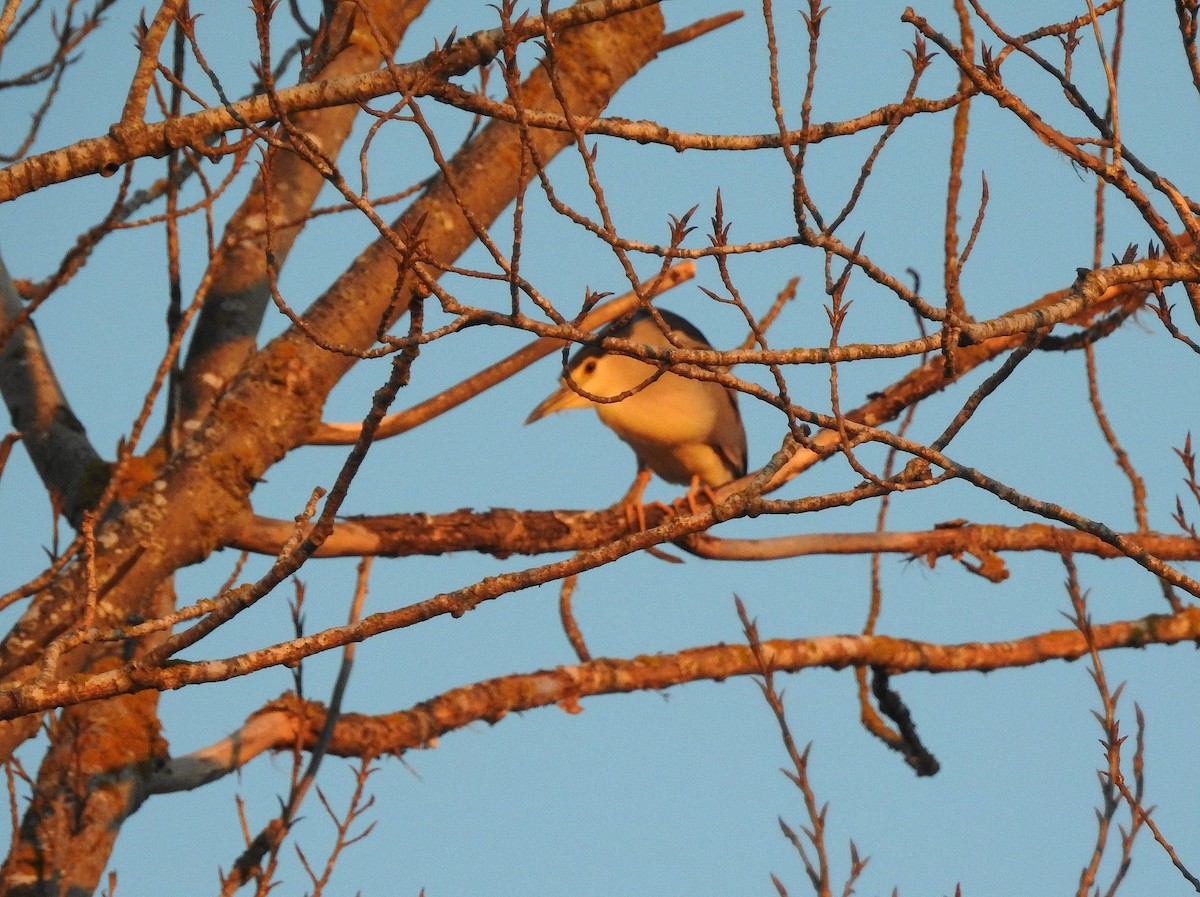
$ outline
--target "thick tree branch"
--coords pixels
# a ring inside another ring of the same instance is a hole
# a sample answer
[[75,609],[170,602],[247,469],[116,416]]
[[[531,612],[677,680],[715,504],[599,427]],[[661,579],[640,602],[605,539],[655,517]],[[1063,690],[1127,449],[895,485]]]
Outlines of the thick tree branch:
[[[186,755],[169,759],[160,765],[146,780],[144,796],[192,790],[217,780],[239,769],[252,759],[267,751],[287,750],[295,746],[298,735],[309,730],[302,728],[304,718],[287,706],[287,698],[274,702],[283,706],[278,710],[270,705],[251,716],[238,730],[219,742]],[[314,736],[324,727],[318,722]]]
[[[765,560],[797,556],[896,553],[926,560],[932,566],[938,558],[971,555],[984,563],[994,564],[994,553],[1039,551],[1091,555],[1105,560],[1126,557],[1111,545],[1090,534],[1073,529],[1037,523],[1013,527],[981,524],[948,525],[928,531],[906,532],[820,533],[760,539],[725,539],[704,534],[691,537],[685,544],[689,551],[701,557],[730,560]],[[1135,532],[1122,535],[1131,543],[1164,560],[1200,560],[1200,543],[1190,536]],[[999,568],[988,567],[989,578],[993,571],[1006,575],[1001,564]]]
[[[473,551],[505,557],[515,554],[533,555],[561,551],[574,551],[599,547],[637,529],[622,507],[602,510],[563,510],[541,511],[496,509],[480,512],[463,510],[440,514],[399,514],[343,518],[316,553],[315,557],[440,555],[446,552]],[[227,547],[275,556],[295,531],[295,522],[255,516],[244,519],[240,528],[231,537]],[[653,526],[663,521],[666,511],[652,506],[646,508],[646,524]]]
[[[749,646],[723,644],[628,659],[603,659],[531,673],[505,676],[454,689],[405,711],[380,715],[340,714],[327,750],[334,756],[373,757],[433,746],[442,735],[482,722],[497,723],[508,714],[573,702],[592,696],[647,690],[657,691],[699,681],[718,681],[761,674],[762,662],[775,672],[791,673],[806,669],[860,667],[881,668],[894,675],[912,672],[943,673],[991,671],[1020,668],[1058,660],[1073,661],[1090,654],[1092,644],[1098,651],[1176,644],[1200,638],[1200,608],[1189,608],[1177,614],[1092,625],[1089,637],[1075,628],[1045,632],[1005,642],[946,645],[878,635],[844,635],[799,639],[773,639],[760,642],[759,657]],[[290,749],[299,737],[306,748],[315,744],[326,718],[324,706],[286,694],[249,718],[243,728],[216,745],[170,762],[149,783],[151,792],[162,793],[195,787],[234,771],[262,751]],[[161,687],[169,687],[170,670],[163,670]]]
[[[309,327],[336,343],[365,348],[372,343],[387,312],[399,313],[394,297],[408,298],[421,280],[408,270],[397,287],[397,259],[392,238],[398,233],[413,233],[424,222],[422,252],[438,263],[449,264],[477,238],[461,209],[465,204],[477,222],[490,223],[510,203],[520,185],[522,146],[515,126],[492,123],[453,159],[460,181],[455,192],[440,178],[382,239],[366,250],[306,315],[307,328],[294,327],[256,355],[207,420],[175,454],[150,492],[145,491],[98,536],[98,542],[114,548],[98,553],[96,566],[103,596],[96,621],[120,626],[130,605],[181,566],[197,562],[228,540],[228,531],[246,511],[249,492],[270,466],[312,436],[326,395],[355,359],[321,349],[306,335]],[[571,92],[568,98],[579,114],[595,114],[624,82],[654,57],[663,25],[658,9],[647,9],[570,31],[559,40],[560,80]],[[79,572],[70,570],[38,599],[0,645],[6,674],[36,658],[47,641],[73,621],[79,606]],[[556,102],[544,71],[538,69],[523,87],[525,103],[537,109]],[[547,160],[566,144],[568,136],[542,132],[532,135],[538,153]]]
[[[460,616],[491,600],[610,563],[629,554],[709,528],[716,522],[747,514],[754,500],[749,492],[731,496],[719,504],[689,516],[675,517],[650,530],[641,531],[566,559],[528,569],[487,578],[457,590],[436,595],[403,608],[372,614],[355,624],[334,627],[225,660],[176,663],[167,667],[134,663],[121,669],[87,677],[17,685],[0,692],[0,719],[9,719],[61,705],[105,698],[138,690],[157,680],[166,668],[184,676],[170,688],[207,681],[219,681],[281,664],[293,665],[304,657],[365,639],[383,632],[412,626],[443,615]],[[145,624],[128,623],[114,630],[99,629],[83,635],[90,641],[122,640],[162,628],[152,621]],[[840,506],[855,500],[863,489],[811,500],[811,508]],[[229,604],[240,602],[243,589],[235,589],[206,604],[205,612],[220,614]],[[759,477],[764,482],[786,455],[781,452]],[[27,659],[15,658],[10,665]],[[866,491],[879,491],[872,485]]]
[[[421,61],[377,72],[302,85],[279,91],[275,97],[260,95],[223,107],[216,107],[157,124],[137,122],[115,125],[107,136],[87,139],[51,152],[31,156],[0,170],[0,203],[66,180],[96,174],[110,175],[137,158],[165,156],[171,149],[202,145],[207,138],[243,128],[243,123],[264,123],[274,118],[278,109],[288,114],[362,102],[401,90],[421,94],[419,88],[471,70],[492,60],[501,49],[506,36],[500,28],[462,38],[446,48],[431,53]],[[555,30],[572,28],[650,6],[660,0],[594,0],[553,13],[547,22]],[[518,41],[541,37],[546,25],[536,16],[524,20],[514,32]]]
[[[102,493],[107,482],[110,468],[92,446],[81,423],[72,411],[51,366],[43,345],[32,323],[21,323],[0,351],[0,390],[16,429],[21,432],[24,446],[47,489],[72,525],[77,527],[84,512]],[[0,332],[22,313],[22,303],[5,266],[0,259]]]
[[[460,510],[443,514],[401,514],[346,518],[339,522],[315,557],[440,555],[447,552],[474,551],[499,557],[592,549],[637,529],[622,508],[595,511],[562,509],[547,511],[492,509],[485,511]],[[1080,530],[1038,523],[1015,526],[972,524],[908,532],[810,533],[759,539],[727,539],[703,533],[681,543],[691,554],[710,559],[753,561],[819,555],[902,554],[934,563],[937,558],[969,555],[985,561],[998,552],[1068,552],[1110,559],[1126,556],[1110,545]],[[295,530],[295,523],[256,517],[247,519],[228,547],[274,556]],[[1200,545],[1189,535],[1131,532],[1122,537],[1161,559],[1175,561],[1200,560]],[[669,510],[652,505],[645,508],[646,524],[655,527],[669,515]]]
[[[271,296],[266,235],[271,230],[271,264],[281,269],[325,180],[322,173],[284,143],[271,143],[259,174],[245,201],[227,223],[223,240],[210,264],[213,279],[190,344],[182,382],[180,420],[195,425],[257,346],[255,339]],[[332,22],[322,31],[323,43],[316,51],[319,57],[337,51],[310,81],[327,81],[378,68],[390,59],[406,30],[429,0],[362,0],[338,5]],[[280,137],[292,142],[299,135],[319,146],[329,158],[336,158],[360,109],[357,105],[342,105],[295,113]]]
[[[160,734],[157,693],[126,694],[111,701],[80,705],[67,709],[54,720],[50,733],[50,750],[44,755],[30,802],[0,874],[0,892],[4,897],[91,894],[96,890],[123,822],[144,801],[144,774],[167,755],[167,744]],[[132,653],[138,656],[161,640],[164,634],[154,633],[137,645],[119,642],[91,648],[87,671],[95,673],[118,667]],[[173,605],[174,594],[169,580],[135,610],[148,616],[162,615]]]

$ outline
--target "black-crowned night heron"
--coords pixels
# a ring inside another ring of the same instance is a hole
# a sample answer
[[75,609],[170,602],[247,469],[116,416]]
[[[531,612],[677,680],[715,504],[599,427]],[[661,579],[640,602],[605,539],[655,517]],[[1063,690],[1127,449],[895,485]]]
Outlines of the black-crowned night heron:
[[[606,399],[633,390],[638,390],[618,402],[595,402],[576,392],[563,376],[560,388],[538,405],[526,419],[527,424],[559,411],[594,406],[602,422],[633,448],[638,460],[638,479],[624,501],[638,500],[651,471],[673,483],[714,488],[745,475],[747,462],[746,437],[736,402],[736,392],[716,382],[691,379],[668,371],[660,375],[658,365],[592,346],[584,346],[571,357],[566,367],[574,384],[584,391]],[[674,343],[666,337],[649,311],[641,310],[625,323],[619,320],[599,333],[604,337],[616,337],[651,346],[712,349],[701,332],[681,316],[661,309],[657,312],[670,329]]]

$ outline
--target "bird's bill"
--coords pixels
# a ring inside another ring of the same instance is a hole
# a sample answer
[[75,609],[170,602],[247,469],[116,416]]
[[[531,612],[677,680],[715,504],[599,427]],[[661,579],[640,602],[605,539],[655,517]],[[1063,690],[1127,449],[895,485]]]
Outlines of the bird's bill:
[[525,420],[525,424],[529,424],[557,412],[590,407],[592,403],[587,399],[575,392],[564,382],[558,389],[539,404],[529,415]]

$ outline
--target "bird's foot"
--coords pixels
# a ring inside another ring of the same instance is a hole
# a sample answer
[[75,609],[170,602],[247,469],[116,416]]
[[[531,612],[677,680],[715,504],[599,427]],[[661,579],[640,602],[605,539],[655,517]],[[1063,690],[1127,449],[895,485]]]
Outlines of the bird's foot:
[[630,501],[627,496],[617,503],[614,507],[622,510],[631,529],[638,531],[643,531],[649,528],[646,517],[648,509],[668,516],[675,516],[678,512],[673,506],[669,506],[659,501],[644,503],[639,500]]
[[649,469],[639,468],[636,478],[626,494],[613,506],[623,511],[630,526],[638,531],[647,529],[645,509],[646,507],[641,500],[651,475]]
[[644,469],[639,471],[638,475],[628,491],[614,506],[623,512],[631,529],[642,532],[648,528],[647,515],[648,510],[670,517],[674,517],[700,513],[704,508],[717,504],[717,498],[712,488],[700,480],[698,476],[694,476],[686,493],[668,505],[659,501],[643,502],[642,497],[650,476],[649,471]]
[[699,477],[693,476],[692,481],[686,493],[671,504],[672,512],[677,515],[681,515],[686,512],[692,514],[698,514],[704,507],[714,505],[717,501],[716,495],[710,486],[700,481]]

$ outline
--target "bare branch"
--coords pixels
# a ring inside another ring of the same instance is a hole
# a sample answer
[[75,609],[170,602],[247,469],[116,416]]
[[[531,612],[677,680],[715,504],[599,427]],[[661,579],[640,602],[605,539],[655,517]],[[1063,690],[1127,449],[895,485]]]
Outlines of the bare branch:
[[[399,88],[410,92],[423,82],[463,74],[491,60],[499,51],[505,38],[500,28],[459,39],[453,46],[432,53],[419,63],[390,67],[385,71],[302,85],[280,91],[274,96],[258,95],[247,100],[191,114],[155,126],[137,122],[114,126],[110,135],[81,141],[66,148],[24,159],[0,171],[0,203],[56,183],[92,174],[111,175],[135,158],[165,156],[173,147],[200,146],[208,136],[241,129],[245,122],[265,123],[274,117],[277,109],[287,114],[357,103],[395,92]],[[554,13],[550,26],[558,30],[575,27],[653,5],[659,0],[595,0]],[[517,38],[530,39],[543,33],[544,27],[540,19],[526,19]]]
[[[70,408],[37,333],[30,323],[22,323],[0,351],[0,388],[14,425],[21,433],[24,444],[47,489],[56,495],[69,521],[78,526],[84,511],[96,502],[108,481],[109,468],[88,440],[83,425]],[[0,330],[6,329],[6,324],[19,318],[23,310],[20,298],[4,264],[0,260]]]
[[[458,406],[517,373],[541,358],[565,346],[565,340],[542,338],[415,407],[385,417],[380,423],[375,438],[380,439],[392,437],[408,431]],[[637,307],[643,295],[658,295],[692,278],[695,272],[694,262],[684,262],[670,267],[665,274],[643,284],[637,289],[595,308],[574,325],[584,330],[594,330]],[[341,445],[353,442],[361,429],[361,424],[322,423],[308,444],[317,445]]]
[[[342,713],[329,744],[330,755],[372,757],[430,746],[443,735],[481,721],[495,722],[506,715],[598,695],[660,690],[690,682],[760,675],[763,663],[776,673],[823,667],[840,670],[848,666],[880,667],[895,675],[907,672],[945,673],[1019,668],[1054,660],[1076,660],[1089,654],[1088,640],[1075,628],[1044,632],[1016,640],[943,645],[885,636],[830,636],[805,639],[768,639],[760,642],[760,657],[747,645],[715,645],[625,660],[605,659],[483,681],[446,692],[405,711],[377,716]],[[1190,608],[1179,613],[1094,625],[1092,631],[1096,651],[1186,643],[1200,637],[1200,609]],[[264,710],[269,716],[261,726],[255,725],[253,744],[261,748],[274,736],[276,749],[289,747],[297,729],[275,713],[280,710],[302,715],[304,743],[313,744],[326,716],[319,704],[286,698]],[[219,666],[232,666],[222,660],[177,665],[140,676],[139,688],[174,688],[206,678]],[[211,750],[219,766],[236,763],[226,741]],[[91,677],[96,684],[126,677],[116,671]]]

